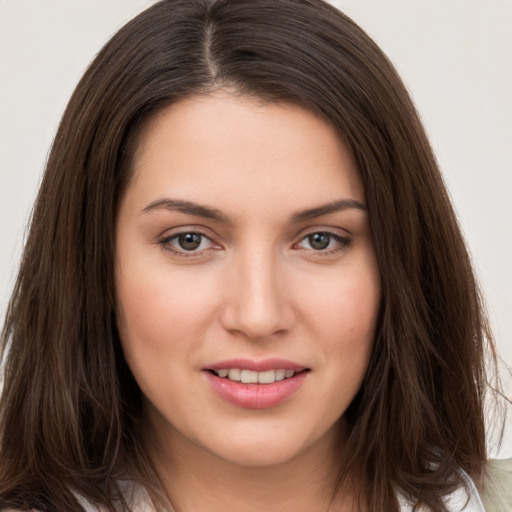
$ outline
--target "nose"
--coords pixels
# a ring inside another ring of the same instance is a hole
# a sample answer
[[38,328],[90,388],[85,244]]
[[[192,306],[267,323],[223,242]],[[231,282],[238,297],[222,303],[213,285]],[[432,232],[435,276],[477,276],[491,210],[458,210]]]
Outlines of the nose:
[[263,340],[288,331],[292,328],[295,319],[292,305],[289,299],[290,294],[285,282],[283,273],[277,257],[268,250],[239,257],[230,268],[229,277],[225,283],[226,302],[222,315],[222,323],[225,329],[233,333],[242,335],[251,340]]

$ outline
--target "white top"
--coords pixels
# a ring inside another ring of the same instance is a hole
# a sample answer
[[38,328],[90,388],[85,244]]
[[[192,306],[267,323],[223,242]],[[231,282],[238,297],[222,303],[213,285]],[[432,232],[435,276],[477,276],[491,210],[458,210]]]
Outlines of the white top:
[[[465,479],[471,492],[469,498],[464,488],[460,488],[445,498],[445,501],[450,512],[485,512],[483,505],[477,490],[471,479],[463,472],[464,479]],[[132,500],[132,512],[156,512],[156,511],[146,491],[142,486],[133,491]],[[401,512],[412,512],[414,506],[401,497],[400,500]],[[84,499],[79,500],[87,512],[102,512],[100,509],[90,504]],[[427,512],[423,507],[417,512]],[[172,507],[168,512],[172,512]]]
[[[452,512],[485,512],[485,510],[478,492],[474,483],[464,471],[462,474],[467,484],[470,491],[470,497],[464,488],[459,488],[454,492],[445,498],[445,502],[449,511]],[[412,512],[413,508],[412,504],[408,503],[405,499],[400,498],[401,512]],[[422,508],[417,512],[426,512],[426,508]]]

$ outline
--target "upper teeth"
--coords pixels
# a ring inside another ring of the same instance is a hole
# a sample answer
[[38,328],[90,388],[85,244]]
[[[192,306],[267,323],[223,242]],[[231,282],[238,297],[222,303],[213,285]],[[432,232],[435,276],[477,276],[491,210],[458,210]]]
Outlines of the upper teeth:
[[261,372],[257,372],[244,369],[221,369],[213,371],[220,377],[227,378],[234,381],[240,381],[243,383],[259,383],[266,384],[292,377],[296,372],[293,370],[278,369]]

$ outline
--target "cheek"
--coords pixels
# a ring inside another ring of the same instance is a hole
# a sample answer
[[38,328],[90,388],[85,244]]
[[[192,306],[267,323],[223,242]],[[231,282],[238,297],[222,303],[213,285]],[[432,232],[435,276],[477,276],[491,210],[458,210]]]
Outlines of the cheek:
[[201,287],[194,276],[178,272],[171,272],[167,269],[156,268],[152,271],[131,269],[118,273],[117,285],[118,297],[117,320],[119,332],[125,352],[132,350],[152,352],[157,359],[164,353],[183,350],[196,343],[205,323],[209,320],[215,299],[214,289],[215,283],[202,280]]
[[[376,264],[372,265],[359,272],[349,272],[316,289],[314,295],[309,294],[307,310],[310,312],[309,325],[311,337],[315,340],[320,351],[321,362],[320,366],[326,371],[320,376],[326,389],[330,390],[328,399],[334,402],[333,410],[343,412],[356,394],[362,383],[371,357],[380,302],[380,283]],[[337,286],[332,285],[337,282]]]
[[339,347],[341,343],[357,346],[373,340],[380,301],[380,288],[378,279],[375,272],[368,272],[353,276],[346,276],[338,280],[339,284],[335,286],[332,281],[322,287],[318,287],[314,294],[310,293],[304,297],[311,320],[317,327],[325,333],[325,340],[332,344],[333,348]]

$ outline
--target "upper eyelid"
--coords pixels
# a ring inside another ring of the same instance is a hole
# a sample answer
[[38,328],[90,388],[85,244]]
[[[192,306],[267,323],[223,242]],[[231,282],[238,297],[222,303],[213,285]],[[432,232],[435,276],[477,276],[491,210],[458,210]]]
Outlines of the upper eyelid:
[[337,240],[341,241],[348,242],[352,240],[351,236],[347,235],[343,235],[329,231],[313,231],[308,233],[307,233],[299,238],[297,242],[294,243],[294,245],[301,242],[306,239],[310,236],[319,233],[325,234]]
[[297,236],[298,239],[301,239],[315,233],[323,233],[330,234],[334,236],[350,237],[351,233],[346,229],[338,227],[328,226],[311,226],[300,231]]
[[187,225],[185,226],[180,226],[172,228],[168,228],[161,232],[157,237],[159,239],[169,238],[173,238],[182,234],[191,233],[196,233],[201,235],[213,241],[213,239],[218,237],[212,230],[202,226],[192,225]]

